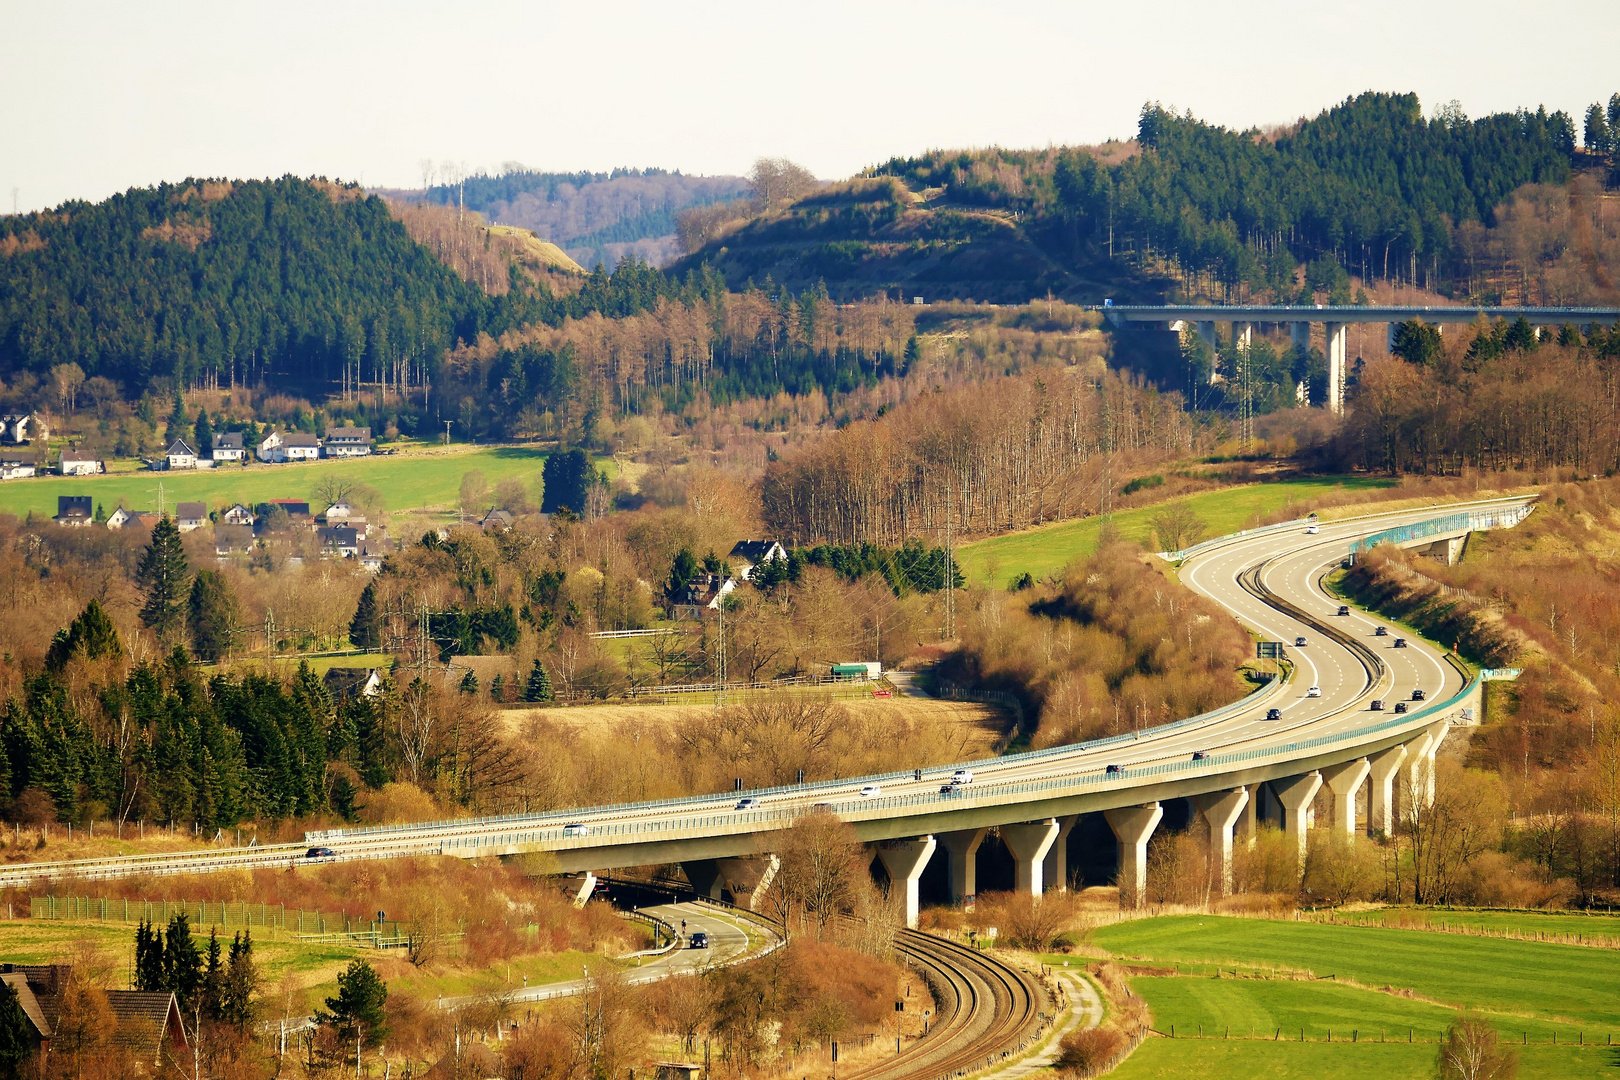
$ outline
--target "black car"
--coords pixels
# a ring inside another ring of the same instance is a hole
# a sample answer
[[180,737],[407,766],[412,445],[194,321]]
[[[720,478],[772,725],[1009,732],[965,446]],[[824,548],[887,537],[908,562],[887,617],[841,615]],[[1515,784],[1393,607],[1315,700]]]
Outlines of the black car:
[[310,847],[305,854],[305,858],[310,859],[335,858],[337,854],[332,848],[323,846]]
[[1280,720],[1282,717],[1280,709],[1275,707],[1267,710],[1265,719],[1269,721],[1276,720]]
[[696,949],[705,949],[710,947],[710,942],[707,933],[702,931],[696,931],[691,934],[689,941],[689,948]]
[[1384,711],[1384,701],[1381,699],[1372,699],[1370,706],[1371,711]]
[[1374,636],[1383,637],[1388,635],[1388,631],[1386,627],[1382,626],[1375,627]]
[[1295,640],[1295,647],[1303,647],[1307,645],[1307,640],[1305,636],[1297,636]]
[[1209,756],[1206,751],[1195,751],[1192,756],[1192,760],[1197,761],[1206,760]]
[[940,787],[938,794],[941,795],[951,795],[956,793],[958,789],[954,784],[945,784]]
[[1397,702],[1394,706],[1394,712],[1399,714],[1407,712],[1407,702]]
[[1399,649],[1403,649],[1407,647],[1406,639],[1397,636],[1393,643],[1393,648]]
[[1422,689],[1414,689],[1410,698],[1414,701],[1425,701],[1425,691]]
[[1350,608],[1346,605],[1341,605],[1338,609],[1337,614],[1340,616],[1348,616],[1350,613]]
[[1122,773],[1123,767],[1118,764],[1110,764],[1106,766],[1105,772],[1109,774],[1117,774]]

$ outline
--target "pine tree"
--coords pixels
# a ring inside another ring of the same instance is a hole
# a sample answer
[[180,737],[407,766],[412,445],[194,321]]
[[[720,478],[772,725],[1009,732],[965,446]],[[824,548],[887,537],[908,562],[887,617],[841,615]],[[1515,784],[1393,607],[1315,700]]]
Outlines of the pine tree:
[[368,650],[380,648],[382,643],[382,614],[377,599],[376,582],[368,582],[360,596],[356,612],[351,621],[349,632],[351,642],[355,647]]
[[23,1075],[23,1065],[32,1056],[33,1049],[29,1029],[30,1025],[21,1005],[18,993],[10,984],[0,982],[0,1080],[13,1080]]
[[490,686],[490,697],[493,702],[503,702],[505,699],[505,682],[504,675],[499,673],[494,676]]
[[198,572],[192,584],[188,604],[188,622],[194,655],[202,661],[216,661],[228,652],[238,617],[238,604],[223,575],[215,570],[204,569]]
[[173,402],[173,407],[167,424],[167,439],[171,442],[175,439],[183,436],[185,427],[189,425],[189,419],[182,394],[176,390]]
[[201,956],[191,936],[188,916],[182,912],[171,919],[162,951],[162,971],[165,985],[159,988],[172,990],[178,998],[182,1014],[189,1012],[201,988],[203,972]]
[[143,921],[138,926],[135,937],[135,976],[136,988],[143,991],[161,991],[169,988],[165,972],[163,933],[149,922]]
[[460,681],[459,692],[466,695],[477,695],[479,688],[478,680],[475,671],[469,669]]
[[333,1025],[346,1039],[353,1038],[358,1030],[367,1046],[375,1046],[387,1035],[387,1027],[384,1010],[388,992],[385,984],[367,962],[355,959],[338,977],[338,997],[324,999],[330,1014],[318,1014],[319,1022]]
[[227,971],[224,984],[222,1019],[241,1030],[248,1028],[253,1022],[255,1010],[253,998],[258,986],[259,978],[254,960],[250,929],[237,934],[230,948]]
[[199,457],[207,457],[211,456],[213,445],[213,429],[205,408],[200,407],[193,431],[194,435],[194,449]]
[[183,628],[189,569],[178,528],[172,519],[166,515],[154,528],[151,541],[142,556],[137,569],[137,582],[147,595],[139,614],[143,623],[155,631],[165,641],[172,639]]
[[528,702],[543,702],[553,700],[553,692],[549,674],[538,658],[534,662],[525,689],[524,700]]
[[225,991],[225,971],[216,929],[211,928],[204,969],[199,990],[202,1014],[211,1020],[217,1021],[222,1020]]
[[91,660],[122,654],[122,645],[116,629],[97,600],[91,599],[81,614],[64,630],[56,633],[46,659],[46,667],[53,672],[60,671],[75,654]]

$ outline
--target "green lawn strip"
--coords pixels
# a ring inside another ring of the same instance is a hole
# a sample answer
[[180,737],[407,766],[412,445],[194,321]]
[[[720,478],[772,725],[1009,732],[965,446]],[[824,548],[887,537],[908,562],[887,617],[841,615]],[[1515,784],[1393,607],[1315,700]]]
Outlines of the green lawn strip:
[[[1133,978],[1131,987],[1150,1006],[1156,1031],[1181,1037],[1252,1037],[1292,1039],[1310,1041],[1360,1040],[1365,1041],[1438,1041],[1455,1018],[1456,1009],[1367,989],[1328,982],[1281,979],[1246,979],[1173,976]],[[1555,1033],[1560,1041],[1576,1041],[1581,1036],[1575,1027],[1485,1011],[1506,1040],[1553,1043]],[[1607,1033],[1599,1033],[1596,1041],[1603,1042]]]
[[[119,971],[126,969],[133,956],[134,927],[97,921],[53,921],[21,919],[0,922],[0,961],[39,964],[65,961],[79,942],[91,942],[107,955],[119,961]],[[266,986],[272,986],[289,969],[300,975],[323,972],[334,977],[337,969],[354,958],[378,955],[374,950],[344,945],[301,943],[278,931],[254,927],[254,954]],[[193,927],[193,939],[206,945],[209,927]],[[228,932],[221,930],[221,942],[228,943],[236,932],[234,927]]]
[[1385,928],[1359,927],[1208,916],[1169,916],[1120,923],[1096,929],[1092,938],[1097,945],[1120,955],[1154,960],[1249,965],[1271,964],[1375,987],[1405,988],[1433,1001],[1620,1031],[1620,997],[1613,989],[1620,981],[1620,951]]
[[[1492,934],[1520,935],[1533,939],[1538,933],[1560,938],[1584,937],[1599,945],[1620,946],[1620,916],[1574,912],[1500,911],[1437,908],[1392,907],[1355,912],[1340,912],[1333,915],[1333,922],[1375,926],[1392,925],[1399,928],[1438,931],[1454,931],[1459,929],[1484,930]],[[1428,925],[1402,925],[1403,920],[1424,922]]]
[[[1431,1080],[1435,1075],[1438,1046],[1370,1043],[1304,1043],[1166,1039],[1152,1038],[1141,1045],[1119,1068],[1109,1074],[1111,1080],[1247,1080],[1412,1080]],[[1515,1048],[1521,1063],[1519,1075],[1544,1080],[1595,1080],[1616,1075],[1620,1052],[1610,1048],[1532,1046]]]
[[[1305,501],[1339,489],[1388,486],[1388,481],[1363,477],[1338,477],[1289,480],[1221,489],[1122,511],[1112,517],[1123,537],[1152,545],[1151,519],[1167,506],[1179,502],[1189,505],[1206,524],[1204,539],[1224,535],[1249,527],[1262,516],[1295,501]],[[982,539],[959,547],[957,554],[963,571],[971,585],[990,583],[1000,588],[1025,571],[1039,578],[1061,570],[1076,558],[1096,550],[1102,518],[1094,516],[1049,524],[1016,533]]]
[[[177,501],[204,501],[211,509],[240,502],[250,505],[276,498],[313,500],[312,491],[322,477],[337,475],[361,481],[381,491],[388,511],[408,511],[431,507],[451,508],[457,501],[464,473],[480,470],[491,489],[499,481],[515,477],[533,492],[548,452],[524,447],[497,446],[415,450],[391,455],[278,465],[228,466],[217,469],[176,472],[121,472],[95,477],[42,477],[0,483],[0,513],[55,515],[59,495],[89,495],[109,513],[123,500],[132,509],[157,509],[159,481],[163,484],[165,505],[171,512]],[[612,476],[617,469],[610,458],[595,462]]]
[[570,981],[581,978],[586,968],[594,972],[607,967],[622,967],[627,965],[597,954],[571,950],[566,952],[521,956],[510,961],[495,961],[485,971],[436,971],[430,968],[390,979],[389,986],[424,1000],[439,996],[454,997],[496,992],[504,989],[530,987]]

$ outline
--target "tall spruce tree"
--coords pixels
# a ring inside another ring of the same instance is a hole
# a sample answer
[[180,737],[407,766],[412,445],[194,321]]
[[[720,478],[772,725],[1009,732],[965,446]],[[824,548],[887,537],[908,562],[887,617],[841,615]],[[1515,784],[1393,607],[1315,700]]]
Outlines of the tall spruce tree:
[[317,1014],[320,1022],[333,1025],[345,1039],[352,1039],[358,1031],[366,1046],[374,1046],[381,1042],[388,1031],[384,1009],[388,993],[386,985],[369,964],[362,960],[354,960],[338,977],[338,997],[324,999],[330,1014]]
[[226,654],[229,650],[239,611],[236,599],[223,575],[215,570],[205,569],[199,571],[192,583],[188,603],[188,623],[194,656],[203,661],[216,661]]
[[553,700],[553,691],[549,673],[537,657],[533,663],[525,688],[524,700],[528,702],[543,702]]
[[355,614],[351,621],[349,632],[351,643],[358,648],[367,649],[376,649],[382,646],[382,614],[377,597],[376,585],[374,581],[368,583],[361,593]]
[[237,934],[230,947],[222,1003],[222,1019],[240,1030],[246,1030],[253,1022],[255,1010],[253,999],[258,987],[259,977],[253,957],[253,945],[250,931],[242,931]]
[[178,526],[166,513],[162,520],[154,527],[151,540],[140,560],[137,570],[137,582],[147,595],[139,614],[143,623],[155,631],[161,640],[170,641],[178,635],[184,624],[189,572]]
[[91,599],[81,614],[64,630],[58,631],[47,654],[46,667],[53,672],[60,671],[73,656],[80,655],[91,660],[120,655],[122,651],[122,645],[115,627],[97,600]]
[[29,1022],[23,1009],[17,992],[10,984],[0,983],[0,1080],[15,1080],[24,1074],[24,1066],[32,1054],[33,1048],[29,1030]]
[[162,972],[165,985],[158,988],[174,991],[183,1014],[190,1011],[202,987],[203,977],[203,959],[191,935],[188,916],[182,912],[171,919],[162,951]]
[[226,974],[216,927],[211,929],[199,992],[202,1014],[213,1021],[220,1021],[225,1017],[223,1012]]
[[194,439],[193,448],[199,457],[211,457],[213,446],[213,429],[205,408],[200,407],[193,429]]

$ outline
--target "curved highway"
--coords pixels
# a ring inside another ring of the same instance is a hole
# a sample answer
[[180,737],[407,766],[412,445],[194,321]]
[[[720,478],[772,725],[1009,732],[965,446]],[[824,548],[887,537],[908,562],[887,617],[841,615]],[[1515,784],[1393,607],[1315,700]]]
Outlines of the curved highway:
[[[1320,524],[1289,523],[1213,541],[1186,552],[1179,573],[1189,587],[1220,604],[1263,639],[1283,642],[1295,673],[1231,706],[1188,720],[1080,744],[971,763],[972,782],[951,787],[952,766],[749,792],[743,806],[735,793],[540,814],[310,833],[308,843],[331,848],[330,859],[358,859],[429,853],[471,857],[549,850],[563,872],[744,857],[770,851],[769,835],[811,809],[827,809],[850,821],[864,841],[917,842],[941,834],[1060,818],[1090,811],[1149,806],[1156,800],[1274,783],[1406,744],[1461,712],[1467,685],[1461,671],[1418,639],[1395,649],[1395,636],[1376,637],[1377,623],[1359,613],[1337,616],[1338,602],[1324,592],[1320,578],[1363,538],[1395,528],[1442,523],[1469,509],[1478,517],[1473,528],[1515,523],[1529,499],[1438,506]],[[306,844],[9,866],[0,872],[0,885],[14,887],[65,874],[86,879],[304,862]],[[1405,714],[1393,713],[1394,701],[1409,701],[1417,689],[1425,696]],[[1391,704],[1384,712],[1371,710],[1374,698]]]

